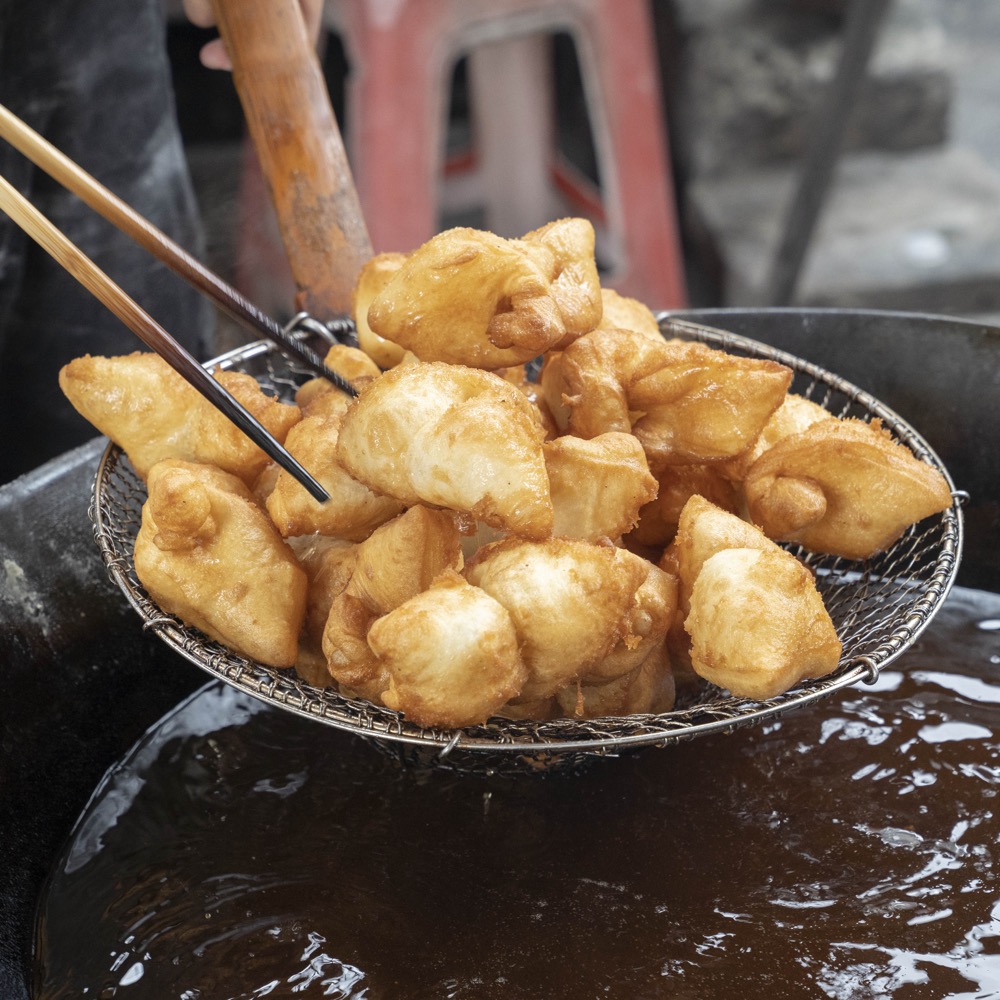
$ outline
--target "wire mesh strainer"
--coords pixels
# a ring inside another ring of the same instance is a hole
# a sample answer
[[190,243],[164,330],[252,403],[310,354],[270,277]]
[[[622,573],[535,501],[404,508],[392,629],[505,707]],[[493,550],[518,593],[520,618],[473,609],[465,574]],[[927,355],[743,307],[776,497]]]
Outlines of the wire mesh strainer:
[[[133,550],[145,496],[145,487],[120,449],[109,444],[98,467],[91,510],[94,532],[108,571],[149,630],[195,665],[265,702],[368,739],[403,761],[449,769],[504,773],[520,771],[577,768],[600,756],[618,755],[641,747],[660,746],[758,723],[862,681],[874,681],[882,669],[913,643],[945,600],[957,573],[963,533],[959,493],[949,509],[908,529],[890,549],[860,563],[792,548],[813,573],[844,647],[838,671],[822,679],[805,681],[767,702],[737,698],[706,683],[668,713],[583,720],[519,721],[495,719],[484,725],[453,731],[420,728],[394,711],[304,683],[292,670],[273,669],[240,656],[159,609],[136,579]],[[892,435],[951,480],[938,457],[918,433],[897,414],[857,387],[813,364],[739,336],[689,322],[660,317],[663,334],[697,340],[732,353],[775,360],[794,370],[792,389],[838,417],[879,418]],[[222,355],[207,367],[245,370],[286,401],[310,374],[264,341]],[[321,328],[332,339],[351,341],[353,329],[345,322]],[[322,348],[320,324],[305,323],[300,332]]]

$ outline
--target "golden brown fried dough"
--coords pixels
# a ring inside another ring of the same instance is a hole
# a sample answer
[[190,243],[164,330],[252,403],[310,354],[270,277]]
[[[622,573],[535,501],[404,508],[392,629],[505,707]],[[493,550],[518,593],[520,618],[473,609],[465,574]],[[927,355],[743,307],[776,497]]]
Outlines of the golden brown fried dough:
[[318,535],[287,539],[289,544],[307,575],[308,583],[306,610],[295,668],[300,677],[308,683],[318,686],[327,686],[333,683],[322,648],[322,636],[333,602],[347,587],[355,566],[357,546],[350,542]]
[[602,291],[603,315],[596,329],[623,329],[638,333],[656,340],[663,340],[663,335],[653,312],[643,303],[636,299],[624,296],[611,289],[605,288]]
[[153,466],[148,477],[149,496],[143,508],[142,523],[135,545],[135,570],[140,581],[160,607],[247,657],[275,667],[288,667],[296,663],[299,633],[305,616],[307,576],[241,480],[214,467],[168,459]]
[[804,678],[821,678],[837,668],[842,649],[832,622],[808,570],[790,554],[780,549],[731,548],[718,552],[705,561],[693,586],[685,628],[691,637],[691,661],[695,672],[734,695],[764,700],[784,692]]
[[501,603],[513,618],[529,678],[518,700],[528,701],[547,698],[605,658],[618,641],[627,636],[636,593],[648,576],[648,562],[622,549],[566,539],[533,542],[510,538],[482,548],[466,567],[466,577]]
[[[571,257],[560,258],[560,253],[568,253],[561,230],[550,227],[547,234],[528,241],[512,241],[471,228],[456,228],[442,232],[411,253],[370,304],[366,318],[373,333],[414,353],[421,361],[439,361],[497,370],[530,360],[572,335],[571,327],[580,325],[576,310],[582,309],[582,297],[573,289],[582,267]],[[567,315],[562,312],[560,303],[567,305]]]
[[372,489],[409,505],[418,503],[449,508],[501,529],[539,538],[552,533],[553,513],[542,447],[542,434],[527,398],[496,374],[444,363],[397,366],[363,389],[344,419],[337,444],[337,456],[349,473]]
[[550,291],[566,330],[566,335],[552,347],[559,349],[578,337],[596,328],[603,314],[603,299],[595,257],[595,233],[591,223],[581,218],[563,218],[552,222],[523,236],[523,242],[544,247],[552,253],[552,263],[549,271]]
[[722,463],[718,467],[719,473],[734,481],[740,481],[744,479],[749,468],[763,453],[783,438],[802,432],[821,420],[832,420],[837,418],[819,405],[806,398],[796,394],[788,394],[766,424],[754,444],[735,459]]
[[779,546],[754,525],[712,503],[703,497],[696,495],[690,498],[681,511],[676,537],[660,564],[661,568],[676,572],[680,580],[679,609],[683,616],[687,614],[691,591],[705,561],[717,552],[732,548],[750,548],[773,551],[782,551]]
[[388,675],[383,665],[379,663],[368,643],[368,632],[380,613],[371,609],[361,600],[345,590],[333,600],[322,637],[322,650],[330,674],[338,683],[345,695],[362,697],[380,704],[382,692],[388,687]]
[[748,471],[744,485],[748,514],[770,538],[802,544],[808,550],[862,560],[892,545],[910,525],[948,508],[953,501],[947,481],[934,467],[917,459],[906,447],[895,441],[876,419],[870,424],[854,419],[818,421],[803,432],[785,437],[762,454]]
[[[250,486],[268,463],[268,456],[158,355],[139,351],[128,355],[109,357],[84,356],[73,360],[60,371],[59,386],[77,411],[126,453],[140,477],[145,480],[152,466],[162,459],[174,458],[213,465],[238,476]],[[280,443],[302,416],[297,408],[266,395],[252,376],[234,372],[219,372],[216,378]]]
[[668,652],[662,638],[647,654],[644,660],[629,672],[603,683],[579,683],[569,684],[558,692],[556,698],[562,714],[568,717],[591,719],[610,716],[668,712],[673,708],[675,700],[675,688]]
[[355,569],[348,589],[373,609],[383,613],[393,609],[429,587],[433,579],[446,570],[461,570],[463,563],[459,532],[454,517],[448,512],[415,506],[377,530],[358,547]]
[[569,435],[562,436],[544,444],[543,449],[554,511],[553,533],[557,536],[595,541],[605,537],[615,541],[637,523],[640,508],[656,495],[656,481],[650,473],[641,445],[633,435],[612,432],[587,440]]
[[288,433],[285,445],[290,454],[309,470],[330,496],[328,501],[320,502],[313,498],[288,471],[281,469],[266,500],[267,511],[281,534],[286,537],[318,533],[352,541],[362,541],[377,527],[400,514],[404,505],[392,497],[378,494],[352,476],[338,460],[337,443],[343,416],[335,414],[328,416],[318,412],[305,418]]
[[[345,412],[352,398],[324,376],[319,376],[304,383],[296,392],[296,403],[306,416],[321,412],[327,415]],[[342,344],[333,344],[324,357],[325,365],[345,379],[357,389],[382,373],[380,369],[368,355],[359,349]]]
[[602,659],[590,666],[580,674],[580,679],[587,683],[603,683],[632,671],[648,658],[652,650],[660,646],[675,620],[678,607],[679,584],[678,577],[642,559],[647,573],[646,578],[638,587],[619,631],[618,641]]
[[352,295],[352,317],[354,321],[360,348],[382,369],[389,369],[402,361],[406,352],[404,348],[376,334],[368,324],[368,314],[371,304],[400,269],[407,258],[407,253],[387,252],[376,255],[366,262],[359,273]]
[[426,589],[434,578],[445,571],[461,569],[463,563],[457,526],[449,513],[416,506],[376,530],[368,539],[356,546],[351,576],[343,590],[332,602],[323,632],[322,647],[330,674],[347,690],[377,702],[388,685],[388,675],[384,664],[378,661],[367,640],[370,628],[377,619]]
[[717,461],[733,458],[751,446],[784,398],[793,373],[787,368],[772,361],[738,357],[697,343],[653,338],[625,330],[597,330],[580,338],[543,366],[541,380],[546,403],[561,428],[586,439],[608,431],[633,432],[642,444],[654,474],[667,465]]
[[418,725],[455,728],[482,723],[522,688],[527,674],[518,650],[518,640],[510,615],[498,602],[454,572],[445,572],[427,589],[376,621],[369,632],[369,643],[391,680],[382,697],[386,706],[401,711]]
[[663,469],[656,477],[658,488],[656,497],[641,509],[635,530],[629,534],[627,543],[654,547],[669,544],[676,535],[681,512],[692,496],[701,496],[719,508],[735,513],[740,508],[741,498],[737,487],[722,471],[718,464],[701,463],[690,465],[672,465]]

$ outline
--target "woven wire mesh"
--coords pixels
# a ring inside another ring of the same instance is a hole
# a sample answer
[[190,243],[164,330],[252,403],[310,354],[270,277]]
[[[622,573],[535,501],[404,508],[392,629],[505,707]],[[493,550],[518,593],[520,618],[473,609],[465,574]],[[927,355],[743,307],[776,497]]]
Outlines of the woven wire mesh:
[[[805,681],[767,702],[735,697],[707,683],[666,713],[579,720],[521,721],[494,719],[483,725],[452,731],[420,728],[392,710],[304,683],[293,670],[273,669],[242,657],[157,608],[136,577],[132,555],[146,495],[144,485],[121,450],[109,444],[97,470],[91,512],[95,535],[108,571],[148,629],[191,662],[240,689],[275,706],[370,739],[377,747],[410,764],[496,773],[578,768],[601,756],[616,755],[646,746],[663,746],[764,721],[862,681],[870,681],[916,639],[944,601],[957,573],[962,543],[962,521],[959,495],[949,509],[910,528],[891,548],[866,561],[856,562],[788,547],[812,570],[844,647],[839,669],[823,679]],[[748,339],[699,325],[661,317],[664,334],[698,340],[731,353],[780,361],[794,371],[793,389],[839,417],[879,418],[892,435],[951,480],[939,459],[911,425],[870,395],[815,365]],[[263,341],[234,351],[208,364],[211,369],[234,368],[253,374],[266,389],[289,401],[309,374]],[[349,342],[353,334],[347,323],[330,326],[333,338]]]

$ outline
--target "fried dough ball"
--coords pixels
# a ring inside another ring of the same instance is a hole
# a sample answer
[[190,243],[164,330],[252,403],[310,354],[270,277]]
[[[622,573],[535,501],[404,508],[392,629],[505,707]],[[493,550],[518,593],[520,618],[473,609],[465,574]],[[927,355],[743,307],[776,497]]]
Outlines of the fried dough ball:
[[934,467],[916,458],[909,449],[894,440],[877,419],[870,424],[858,419],[819,421],[800,433],[787,436],[763,453],[747,472],[744,488],[749,516],[770,538],[799,543],[809,550],[863,560],[895,543],[908,526],[949,507],[953,501],[947,481]]
[[793,376],[789,368],[768,360],[743,358],[693,342],[658,340],[625,329],[599,330],[580,338],[544,364],[541,379],[545,401],[561,429],[588,439],[609,431],[632,432],[640,439],[654,474],[665,466],[731,459],[747,449],[756,439],[773,412],[780,406]]
[[153,466],[148,475],[148,498],[143,507],[141,527],[135,543],[134,564],[138,578],[159,606],[244,656],[275,667],[290,667],[297,661],[299,632],[305,617],[307,578],[289,547],[285,544],[240,479],[211,466],[167,459]]
[[553,259],[548,271],[551,283],[550,291],[566,329],[566,336],[552,347],[559,350],[578,337],[596,328],[603,314],[603,297],[595,257],[595,233],[591,222],[581,218],[561,218],[522,236],[522,242],[540,246],[551,252]]
[[741,498],[738,488],[724,473],[718,464],[699,463],[690,465],[674,465],[666,467],[656,477],[658,488],[656,497],[640,509],[638,523],[628,537],[628,543],[653,547],[666,545],[672,541],[677,532],[681,512],[692,496],[701,496],[720,508],[735,513],[740,508]]
[[736,458],[720,464],[719,473],[734,481],[742,481],[754,461],[781,439],[802,432],[821,420],[835,420],[835,416],[819,405],[800,395],[788,394],[766,424],[754,444]]
[[617,642],[628,635],[636,592],[648,577],[648,562],[622,549],[563,538],[537,542],[509,538],[482,548],[466,567],[466,578],[501,603],[514,621],[529,677],[518,699],[528,701],[547,698],[605,658]]
[[464,564],[458,527],[450,513],[421,506],[409,509],[391,522],[378,529],[358,547],[354,571],[348,589],[368,606],[383,613],[396,607],[427,588],[433,579],[446,570],[460,570]]
[[531,403],[533,408],[534,414],[542,430],[544,438],[548,440],[558,436],[559,432],[554,420],[549,412],[542,395],[540,385],[530,378],[526,365],[518,365],[496,371],[498,375],[522,392]]
[[323,630],[322,648],[329,672],[348,693],[357,693],[377,703],[388,686],[386,667],[378,661],[368,642],[369,630],[376,620],[426,589],[434,578],[446,570],[459,570],[463,564],[457,526],[449,513],[416,506],[377,529],[368,539],[356,546],[351,575],[343,591],[333,599]]
[[[323,359],[328,368],[342,376],[357,389],[382,373],[378,365],[362,350],[343,344],[333,344]],[[296,403],[305,416],[320,412],[328,414],[345,412],[350,402],[351,397],[326,378],[321,375],[304,383],[296,392]]]
[[377,335],[414,353],[421,361],[441,361],[493,370],[523,363],[571,337],[585,324],[576,313],[585,297],[574,289],[583,267],[573,255],[572,237],[554,224],[528,241],[514,241],[471,228],[453,228],[437,235],[411,253],[372,300],[367,313],[368,326]]
[[353,290],[351,314],[355,325],[359,346],[381,369],[389,369],[402,361],[406,353],[405,349],[375,333],[368,324],[368,312],[371,304],[402,266],[408,255],[404,253],[386,252],[371,257],[361,268]]
[[389,685],[381,697],[388,707],[402,712],[418,725],[457,728],[482,723],[522,688],[527,674],[518,649],[518,638],[509,613],[494,599],[455,572],[445,572],[430,587],[374,622],[369,633],[369,644],[389,675]]
[[377,660],[368,643],[368,635],[371,627],[380,615],[361,600],[345,590],[334,598],[322,635],[321,646],[329,674],[334,678],[345,695],[362,697],[380,704],[382,692],[388,687],[388,672]]
[[344,540],[317,535],[287,539],[289,544],[307,575],[308,581],[306,612],[299,644],[299,653],[295,666],[296,671],[303,680],[316,686],[327,686],[333,683],[322,648],[322,635],[334,600],[346,589],[354,570],[358,546]]
[[603,315],[596,329],[623,329],[642,334],[656,340],[663,340],[663,334],[652,310],[639,300],[621,295],[612,289],[604,288],[602,292]]
[[399,365],[364,388],[342,422],[336,454],[349,473],[375,491],[393,497],[407,505],[420,503],[452,509],[498,528],[539,539],[552,531],[553,511],[542,448],[542,434],[528,399],[496,374],[447,364]]
[[569,684],[557,693],[556,698],[561,713],[566,716],[586,719],[637,714],[669,712],[674,706],[676,694],[669,656],[663,639],[647,652],[644,660],[629,672],[604,683],[583,683]]
[[289,432],[284,446],[317,480],[330,496],[328,501],[320,502],[310,495],[288,471],[281,469],[266,500],[267,511],[281,534],[286,537],[317,533],[354,541],[362,541],[377,527],[400,514],[405,506],[395,498],[377,493],[349,474],[338,459],[336,446],[344,416],[334,413],[330,417],[319,412],[306,417]]
[[[59,373],[59,386],[77,411],[126,453],[139,476],[145,481],[152,466],[161,460],[171,458],[213,465],[238,476],[250,486],[269,461],[268,456],[222,413],[157,354],[136,352],[128,355],[104,357],[86,355],[70,361]],[[266,395],[252,375],[223,371],[214,377],[281,443],[290,429],[302,418],[298,408]]]
[[687,501],[679,517],[676,537],[661,563],[661,567],[675,572],[680,579],[679,609],[683,615],[687,614],[692,589],[704,563],[714,554],[729,548],[749,548],[773,551],[784,551],[758,528],[731,512],[725,510],[696,494]]
[[602,538],[617,539],[636,525],[640,508],[656,495],[656,481],[650,473],[641,445],[633,435],[611,432],[588,440],[568,435],[546,442],[543,447],[554,512],[553,533],[557,536],[596,541]]
[[821,678],[837,668],[843,648],[809,571],[785,550],[730,548],[714,554],[703,563],[693,588],[685,628],[691,637],[691,661],[696,673],[736,696],[765,700],[784,692],[804,678]]
[[604,657],[581,672],[579,679],[586,683],[602,684],[632,671],[648,658],[649,654],[661,644],[675,620],[678,607],[679,587],[678,577],[654,565],[646,560],[642,560],[647,574],[645,579],[637,588],[620,630],[620,637]]

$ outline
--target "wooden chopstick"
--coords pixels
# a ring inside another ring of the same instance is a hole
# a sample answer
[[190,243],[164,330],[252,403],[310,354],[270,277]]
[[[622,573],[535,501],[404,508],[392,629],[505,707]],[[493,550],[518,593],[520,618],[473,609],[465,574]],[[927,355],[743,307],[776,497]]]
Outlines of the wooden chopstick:
[[228,316],[244,326],[263,334],[313,371],[325,377],[344,392],[356,397],[357,391],[342,375],[330,369],[316,352],[287,333],[276,321],[269,317],[165,234],[62,153],[0,103],[0,136],[40,168],[77,196],[89,206],[216,303]]
[[197,390],[227,417],[270,457],[293,476],[317,501],[324,502],[330,498],[325,490],[291,455],[255,417],[251,414],[191,355],[33,205],[4,178],[0,175],[0,209],[4,212],[143,341],[166,361]]

